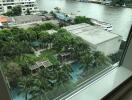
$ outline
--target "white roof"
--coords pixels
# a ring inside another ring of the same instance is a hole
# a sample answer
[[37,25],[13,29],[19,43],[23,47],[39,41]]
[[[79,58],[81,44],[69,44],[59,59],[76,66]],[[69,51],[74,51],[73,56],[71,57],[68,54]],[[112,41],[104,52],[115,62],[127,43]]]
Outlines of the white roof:
[[86,41],[94,45],[96,45],[112,39],[117,37],[121,37],[120,36],[114,33],[109,32],[104,30],[101,28],[97,26],[92,26],[88,24],[84,23],[80,24],[70,26],[64,27],[66,30],[70,32],[76,36],[78,36],[85,40]]

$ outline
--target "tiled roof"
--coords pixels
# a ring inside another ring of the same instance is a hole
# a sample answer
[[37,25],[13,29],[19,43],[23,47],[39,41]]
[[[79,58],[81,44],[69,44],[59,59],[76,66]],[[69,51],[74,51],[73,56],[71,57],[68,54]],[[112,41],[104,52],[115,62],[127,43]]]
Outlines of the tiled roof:
[[39,68],[43,66],[45,68],[49,67],[53,65],[49,60],[45,60],[47,61],[39,61],[35,63],[36,64],[29,67],[30,70],[34,70]]

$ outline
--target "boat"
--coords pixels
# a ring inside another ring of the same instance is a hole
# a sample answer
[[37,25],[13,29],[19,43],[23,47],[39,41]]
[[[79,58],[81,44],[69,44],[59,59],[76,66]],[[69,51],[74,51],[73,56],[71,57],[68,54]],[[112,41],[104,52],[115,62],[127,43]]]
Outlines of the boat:
[[109,23],[108,23],[94,19],[91,18],[92,23],[94,23],[96,25],[101,27],[105,30],[111,32],[113,30],[113,26]]

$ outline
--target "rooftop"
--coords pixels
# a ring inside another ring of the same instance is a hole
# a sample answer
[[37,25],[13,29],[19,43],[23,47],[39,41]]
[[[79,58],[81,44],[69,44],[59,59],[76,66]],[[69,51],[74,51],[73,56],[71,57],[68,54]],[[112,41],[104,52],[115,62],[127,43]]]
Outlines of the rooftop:
[[44,61],[39,61],[35,63],[36,64],[29,67],[31,69],[29,70],[34,70],[39,68],[43,66],[45,68],[52,66],[52,63],[48,60]]
[[120,36],[118,35],[117,34],[106,31],[101,28],[97,26],[92,26],[88,24],[84,23],[81,24],[73,25],[65,27],[64,28],[68,31],[75,35],[80,37],[86,41],[94,45],[96,45],[112,39]]
[[4,16],[0,16],[0,23],[8,22],[9,21],[8,17]]
[[10,19],[14,19],[12,20],[16,22],[15,23],[19,24],[30,23],[38,21],[42,21],[42,19],[46,19],[45,16],[31,15],[23,15],[25,16],[20,16],[10,17]]

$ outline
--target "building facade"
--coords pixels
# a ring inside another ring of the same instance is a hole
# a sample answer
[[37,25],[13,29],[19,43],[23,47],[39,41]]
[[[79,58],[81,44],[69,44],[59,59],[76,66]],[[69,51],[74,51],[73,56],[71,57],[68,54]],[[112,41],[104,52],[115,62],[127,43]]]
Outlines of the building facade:
[[26,12],[27,8],[28,9],[32,12],[34,12],[38,11],[38,6],[36,0],[0,0],[0,14],[5,13],[8,11],[9,11],[15,6],[20,5],[22,7],[22,11],[23,13]]

